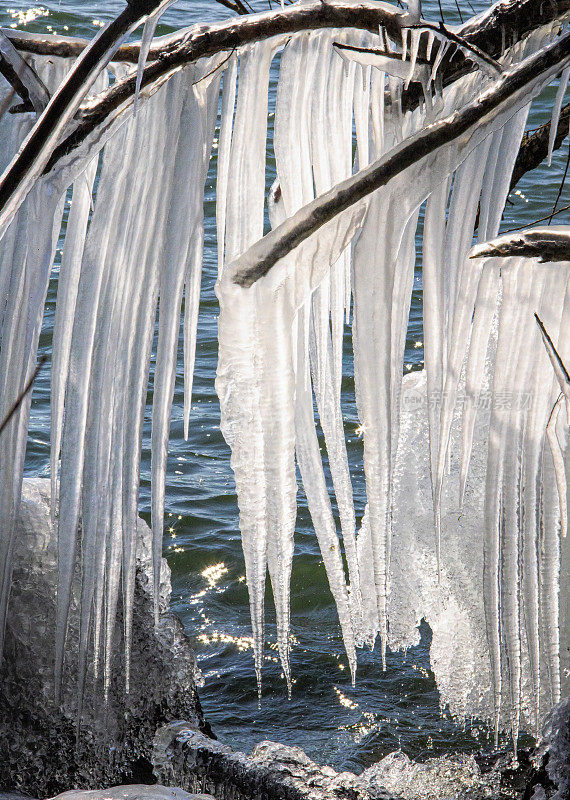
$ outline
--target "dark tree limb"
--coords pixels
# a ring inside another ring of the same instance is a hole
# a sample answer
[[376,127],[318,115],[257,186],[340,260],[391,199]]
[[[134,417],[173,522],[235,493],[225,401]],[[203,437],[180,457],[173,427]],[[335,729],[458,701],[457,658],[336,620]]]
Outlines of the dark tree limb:
[[276,263],[332,219],[368,196],[417,161],[467,132],[518,92],[523,91],[539,76],[546,80],[555,76],[570,60],[570,33],[568,33],[514,67],[460,110],[413,135],[376,162],[347,179],[302,208],[289,219],[258,241],[233,263],[231,271],[237,284],[247,288],[267,274]]
[[[548,147],[551,125],[550,121],[533,131],[529,131],[524,135],[511,178],[510,190],[511,192],[525,174],[540,165],[548,155]],[[559,149],[569,133],[570,119],[570,102],[561,111],[554,143],[554,150]]]

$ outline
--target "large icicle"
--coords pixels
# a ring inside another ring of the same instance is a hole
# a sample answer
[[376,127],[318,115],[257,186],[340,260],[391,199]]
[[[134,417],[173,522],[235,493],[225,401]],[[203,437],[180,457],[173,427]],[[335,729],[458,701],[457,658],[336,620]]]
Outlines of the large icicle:
[[[188,69],[185,74],[186,80],[196,86],[180,87],[186,90],[182,103],[176,157],[172,166],[171,202],[167,224],[169,232],[165,249],[161,256],[159,333],[154,384],[151,463],[152,483],[152,516],[155,614],[157,622],[163,533],[164,494],[171,407],[174,390],[182,292],[186,281],[187,293],[185,352],[187,364],[193,360],[199,293],[199,268],[201,261],[203,203],[202,198],[216,118],[220,75],[211,75],[209,83],[204,83],[203,76],[211,70],[210,62],[195,69]],[[187,379],[185,414],[189,415],[191,388]]]
[[[260,692],[264,639],[264,603],[267,550],[266,488],[264,472],[264,434],[256,389],[255,338],[257,323],[252,295],[233,288],[228,300],[217,290],[220,301],[219,340],[219,354],[216,385],[221,407],[221,431],[232,449],[231,462],[235,477],[240,511],[240,522],[253,629],[255,668]],[[267,42],[244,50],[240,55],[238,93],[230,156],[232,169],[228,177],[225,223],[225,260],[230,261],[261,236],[263,231],[265,143],[267,119],[267,96],[270,64],[274,44]],[[243,347],[232,349],[232,343],[241,342]],[[252,474],[252,464],[260,474]],[[243,196],[248,198],[247,207],[243,202]]]

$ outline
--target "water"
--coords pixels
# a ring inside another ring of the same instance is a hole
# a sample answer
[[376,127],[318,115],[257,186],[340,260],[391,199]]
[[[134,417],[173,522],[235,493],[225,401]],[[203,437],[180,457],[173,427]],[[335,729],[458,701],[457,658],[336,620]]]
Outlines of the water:
[[[382,672],[379,652],[361,651],[356,687],[352,688],[336,615],[302,491],[298,495],[299,507],[292,581],[292,645],[293,699],[288,702],[275,647],[275,635],[268,587],[267,661],[264,669],[264,701],[258,710],[250,634],[249,610],[239,532],[234,482],[229,464],[229,451],[219,431],[219,409],[214,387],[217,352],[217,305],[213,288],[217,272],[215,218],[215,150],[205,196],[205,252],[190,438],[185,443],[182,436],[183,378],[180,365],[173,411],[167,484],[164,553],[172,570],[173,608],[181,616],[195,648],[206,683],[199,693],[208,719],[221,740],[247,752],[258,740],[269,739],[300,746],[314,759],[357,772],[399,747],[414,759],[451,751],[471,752],[489,744],[486,726],[473,722],[463,726],[440,714],[438,694],[429,663],[430,630],[424,624],[420,644],[406,653],[389,653],[386,673]],[[125,5],[121,0],[54,0],[39,2],[13,0],[10,6],[0,6],[0,24],[89,37]],[[566,146],[555,154],[551,170],[544,165],[522,180],[506,208],[503,229],[530,223],[549,212],[557,193],[567,156]],[[49,369],[45,369],[35,385],[26,469],[26,475],[49,476]],[[343,387],[347,444],[355,486],[356,511],[359,518],[363,511],[362,447],[355,408],[350,336],[347,328]],[[179,0],[163,17],[158,34],[191,24],[227,18],[229,12],[213,0]],[[418,264],[412,300],[405,360],[405,371],[423,367],[421,268]],[[150,406],[143,447],[141,514],[150,519]],[[57,263],[47,302],[40,351],[50,354],[57,278]],[[551,86],[535,104],[529,120],[529,129],[547,120],[556,88]],[[459,21],[454,0],[443,1],[447,21]],[[437,19],[437,3],[424,4],[424,15]],[[274,165],[268,147],[268,185],[272,182]],[[566,189],[558,205],[570,203]],[[561,223],[570,221],[568,212],[557,217]],[[473,6],[478,12],[487,4],[477,1]],[[471,12],[468,3],[461,3],[467,17]],[[271,95],[276,95],[274,74]]]

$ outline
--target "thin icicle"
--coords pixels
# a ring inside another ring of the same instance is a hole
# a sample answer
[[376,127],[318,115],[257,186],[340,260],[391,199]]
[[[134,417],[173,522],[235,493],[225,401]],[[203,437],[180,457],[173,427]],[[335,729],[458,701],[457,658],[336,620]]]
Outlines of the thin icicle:
[[412,29],[411,32],[410,55],[410,61],[409,72],[404,83],[404,88],[407,89],[411,80],[412,80],[414,76],[420,41],[421,39],[422,31],[416,29]]
[[97,164],[95,160],[80,179],[75,183],[63,251],[58,286],[58,300],[56,306],[53,339],[53,349],[51,383],[51,429],[50,446],[51,504],[52,524],[55,521],[59,451],[60,450],[64,408],[64,402],[74,313],[83,252],[92,199],[91,193],[95,178]]
[[224,73],[223,82],[222,102],[218,152],[217,177],[216,190],[217,188],[216,218],[218,237],[218,277],[221,276],[224,260],[225,228],[227,191],[229,176],[232,131],[235,105],[238,58],[234,55],[230,60],[228,67]]
[[559,121],[563,101],[570,75],[570,67],[567,67],[561,74],[560,80],[553,108],[550,126],[548,146],[547,165],[551,166],[552,157]]
[[402,62],[407,60],[408,43],[408,35],[410,31],[408,28],[403,28],[401,32],[402,43],[401,58]]
[[164,7],[149,16],[144,24],[137,66],[137,73],[134,98],[133,110],[133,114],[136,115],[137,111],[139,93],[142,83],[145,66],[155,32],[157,24],[164,11]]
[[485,367],[488,344],[497,303],[499,288],[499,269],[491,263],[486,263],[483,269],[476,297],[472,330],[466,369],[465,396],[462,420],[462,449],[460,483],[460,507],[463,506],[473,442],[475,422],[485,375]]
[[567,532],[567,485],[564,458],[564,449],[559,440],[556,429],[560,410],[560,402],[557,400],[551,418],[547,426],[546,431],[551,453],[556,480],[560,510],[561,528],[561,536],[565,539]]

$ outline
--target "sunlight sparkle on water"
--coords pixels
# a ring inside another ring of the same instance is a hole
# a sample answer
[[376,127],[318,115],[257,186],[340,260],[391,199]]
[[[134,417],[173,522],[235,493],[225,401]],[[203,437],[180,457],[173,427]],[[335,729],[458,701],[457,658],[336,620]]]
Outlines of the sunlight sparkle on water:
[[25,10],[18,10],[11,8],[6,8],[5,10],[12,18],[16,20],[16,24],[20,26],[24,26],[34,21],[39,17],[49,16],[49,10],[41,5],[36,7]]
[[206,579],[211,588],[215,587],[223,575],[227,573],[228,569],[223,562],[210,566],[202,571],[201,575]]

